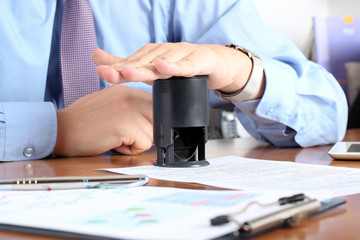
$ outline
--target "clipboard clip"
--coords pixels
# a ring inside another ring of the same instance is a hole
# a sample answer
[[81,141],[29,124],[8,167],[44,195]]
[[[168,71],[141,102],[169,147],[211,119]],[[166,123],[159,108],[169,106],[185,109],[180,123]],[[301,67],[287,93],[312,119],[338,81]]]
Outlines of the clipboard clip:
[[[305,216],[309,213],[318,210],[321,206],[321,202],[315,199],[311,199],[303,194],[297,194],[289,197],[285,197],[278,199],[278,201],[266,204],[262,204],[256,201],[249,202],[244,208],[237,212],[233,213],[229,215],[221,215],[211,219],[210,222],[212,226],[217,226],[232,222],[238,225],[238,232],[232,234],[244,236],[249,235],[253,236],[274,228],[282,226],[291,226],[297,224],[301,218]],[[278,205],[290,205],[289,207],[285,207],[278,210],[244,222],[240,222],[235,218],[240,214],[246,212],[249,207],[255,205],[262,207],[268,207]]]

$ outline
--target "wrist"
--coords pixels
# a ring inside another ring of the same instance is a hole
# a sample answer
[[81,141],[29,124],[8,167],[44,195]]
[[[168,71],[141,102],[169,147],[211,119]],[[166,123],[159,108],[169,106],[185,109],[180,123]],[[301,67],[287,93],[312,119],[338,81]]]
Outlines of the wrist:
[[[224,100],[231,102],[235,102],[253,99],[261,97],[263,93],[264,89],[264,76],[262,60],[254,53],[248,50],[237,45],[232,44],[228,44],[224,46],[226,46],[243,53],[248,57],[248,65],[246,68],[246,64],[242,63],[242,69],[249,69],[249,71],[245,71],[246,75],[244,77],[244,70],[239,70],[243,75],[238,78],[241,80],[236,80],[231,84],[227,86],[220,89],[215,89],[215,94]],[[242,80],[247,77],[246,81]]]
[[57,135],[56,144],[54,148],[53,155],[58,156],[66,156],[64,148],[65,148],[64,143],[65,142],[64,137],[64,127],[62,123],[63,123],[64,119],[64,111],[67,111],[63,109],[56,111],[57,117]]

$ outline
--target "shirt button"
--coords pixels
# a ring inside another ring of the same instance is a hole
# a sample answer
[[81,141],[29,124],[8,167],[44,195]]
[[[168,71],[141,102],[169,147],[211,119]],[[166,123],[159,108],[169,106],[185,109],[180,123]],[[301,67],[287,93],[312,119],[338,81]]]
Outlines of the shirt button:
[[26,157],[31,157],[33,155],[34,151],[34,149],[33,148],[29,146],[30,147],[26,147],[23,152],[23,155]]
[[298,130],[297,134],[299,135],[303,134],[304,128],[302,127]]
[[266,111],[266,115],[271,115],[274,111],[276,109],[272,108],[270,108]]

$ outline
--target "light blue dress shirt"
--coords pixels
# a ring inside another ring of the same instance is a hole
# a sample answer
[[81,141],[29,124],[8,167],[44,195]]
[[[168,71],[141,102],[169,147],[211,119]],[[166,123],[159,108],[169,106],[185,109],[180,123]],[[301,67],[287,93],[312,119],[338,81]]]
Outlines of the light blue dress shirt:
[[[335,79],[321,67],[307,60],[294,44],[281,34],[263,23],[252,0],[151,0],[112,0],[100,1],[92,0],[98,46],[111,54],[122,57],[129,56],[145,44],[151,42],[180,42],[224,44],[231,43],[240,45],[258,54],[263,60],[266,79],[266,89],[262,99],[235,103],[237,115],[244,126],[253,137],[280,146],[300,146],[304,147],[331,143],[341,140],[345,134],[347,119],[347,104],[344,94]],[[56,108],[62,108],[61,85],[58,62],[58,51],[60,24],[64,0],[1,0],[0,6],[0,161],[9,161],[44,158],[53,152],[56,141],[57,131]],[[211,104],[216,107],[225,103],[211,93]],[[130,83],[129,85],[151,91],[147,85],[140,83]],[[102,82],[102,87],[106,87],[108,83]]]

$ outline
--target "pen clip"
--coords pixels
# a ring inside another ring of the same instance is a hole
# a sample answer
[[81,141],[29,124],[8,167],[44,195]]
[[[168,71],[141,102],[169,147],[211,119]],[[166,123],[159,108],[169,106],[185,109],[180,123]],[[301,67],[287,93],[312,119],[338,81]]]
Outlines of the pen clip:
[[244,224],[239,224],[239,231],[243,233],[255,233],[264,231],[280,225],[285,226],[290,226],[294,225],[299,222],[300,219],[308,213],[316,210],[321,207],[321,203],[315,199],[311,199],[300,203],[294,204],[292,206],[278,210],[251,220],[243,223]]
[[[239,226],[238,233],[244,235],[251,235],[259,233],[280,225],[285,226],[290,226],[298,223],[300,219],[308,213],[320,208],[321,203],[315,199],[311,199],[303,194],[298,194],[288,197],[280,198],[278,201],[266,204],[262,204],[256,201],[252,201],[247,204],[244,208],[239,211],[229,215],[224,215],[216,217],[211,220],[211,225],[215,226],[233,222]],[[241,222],[236,219],[236,216],[243,213],[247,211],[248,208],[254,204],[258,205],[263,208],[265,208],[274,205],[282,206],[292,204],[288,207],[282,207],[278,210],[272,212],[250,220],[249,221]]]

